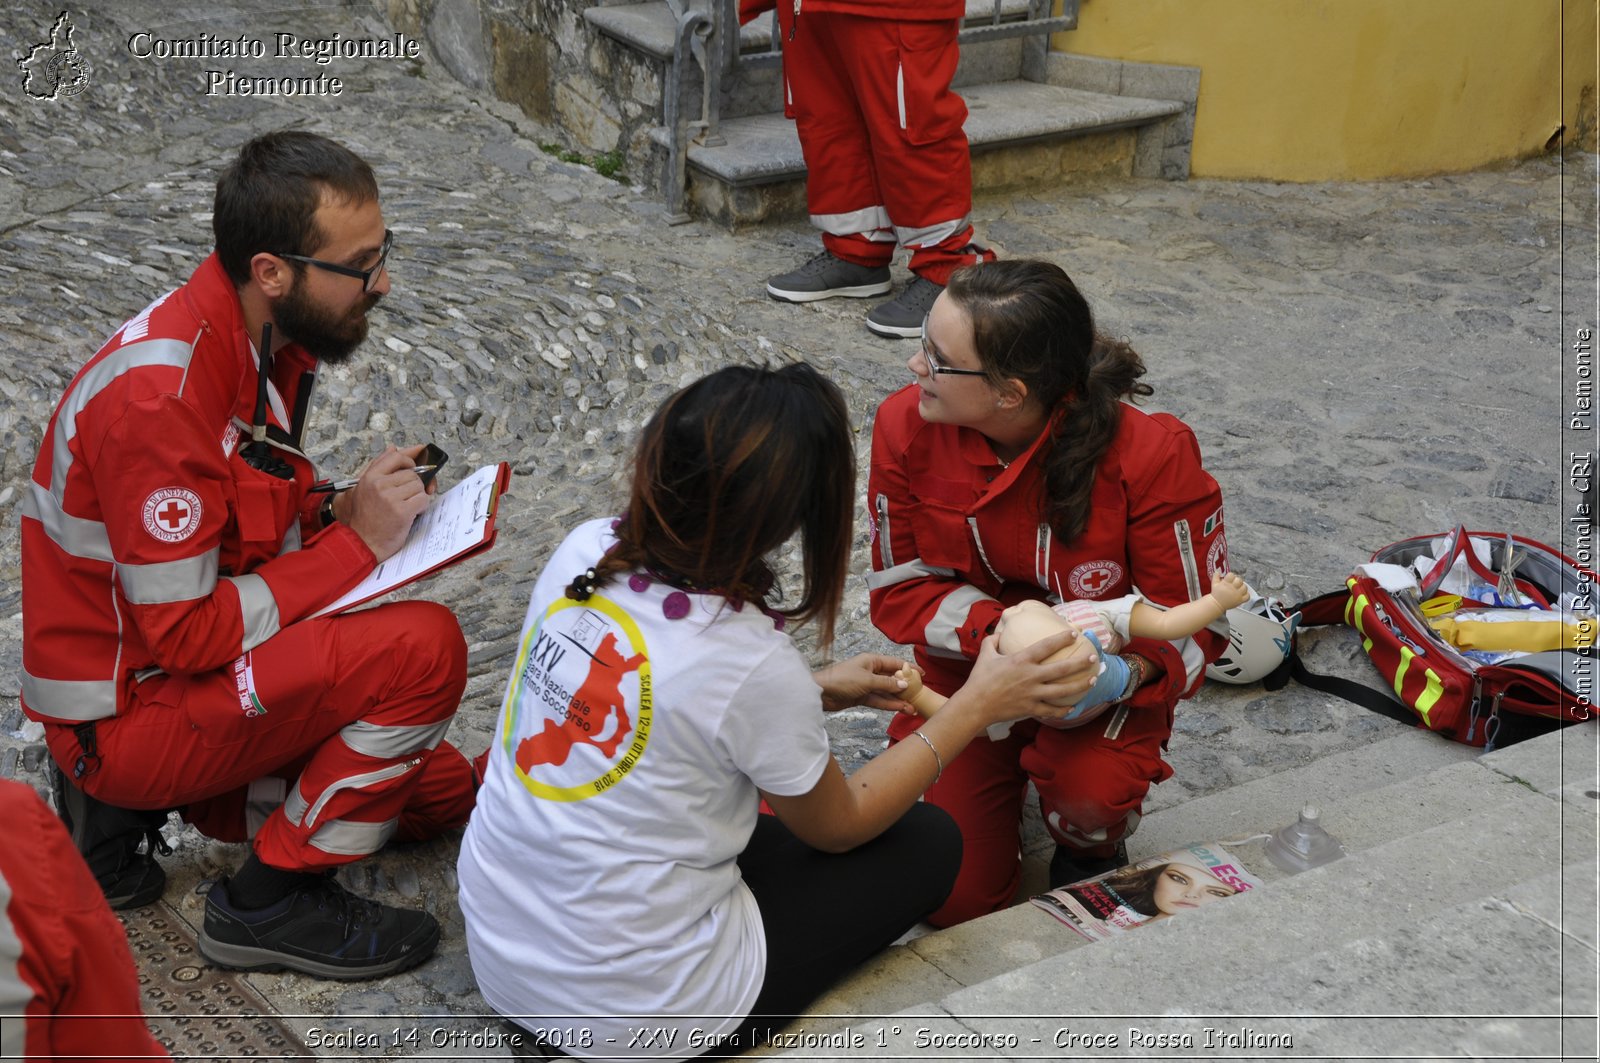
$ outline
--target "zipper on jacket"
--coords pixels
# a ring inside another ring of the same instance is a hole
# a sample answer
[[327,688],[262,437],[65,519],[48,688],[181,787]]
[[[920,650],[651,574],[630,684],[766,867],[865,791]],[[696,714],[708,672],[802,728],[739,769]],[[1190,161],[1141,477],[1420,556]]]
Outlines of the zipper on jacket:
[[1039,525],[1036,543],[1036,582],[1048,592],[1052,589],[1049,582],[1050,570],[1050,559],[1052,536],[1052,530],[1049,524],[1043,522]]
[[894,567],[889,520],[889,504],[886,495],[880,492],[875,498],[875,506],[877,517],[877,525],[876,532],[878,539],[880,555],[884,569]]
[[1190,601],[1197,601],[1202,595],[1198,567],[1195,557],[1189,523],[1185,518],[1174,522],[1173,527],[1187,584]]
[[801,12],[802,4],[802,0],[793,0],[793,17],[790,32],[788,36],[788,40],[793,41],[798,28],[798,23]]
[[992,578],[999,584],[1005,583],[992,566],[988,558],[980,537],[976,517],[968,516],[967,522],[981,561]]

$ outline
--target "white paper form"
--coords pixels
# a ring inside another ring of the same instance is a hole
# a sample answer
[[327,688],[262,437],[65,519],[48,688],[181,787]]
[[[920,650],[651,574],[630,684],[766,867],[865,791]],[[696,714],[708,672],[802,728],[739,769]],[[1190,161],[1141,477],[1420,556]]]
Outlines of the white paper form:
[[312,615],[321,616],[336,612],[409,583],[446,564],[479,546],[485,539],[495,504],[499,465],[492,464],[481,468],[433,500],[429,508],[416,518],[401,549],[374,569],[364,580],[338,599]]

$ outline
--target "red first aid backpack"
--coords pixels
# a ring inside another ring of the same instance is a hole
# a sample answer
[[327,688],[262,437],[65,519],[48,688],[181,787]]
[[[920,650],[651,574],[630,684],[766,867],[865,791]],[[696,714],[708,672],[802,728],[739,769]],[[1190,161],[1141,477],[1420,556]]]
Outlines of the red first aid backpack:
[[[1419,557],[1434,556],[1432,547],[1444,539],[1442,557],[1419,581],[1419,589],[1392,593],[1361,567],[1347,580],[1346,589],[1311,599],[1297,606],[1301,627],[1345,623],[1359,632],[1364,650],[1381,675],[1388,691],[1309,671],[1295,652],[1266,681],[1267,689],[1281,688],[1290,678],[1464,743],[1488,749],[1568,723],[1590,719],[1594,709],[1597,663],[1592,640],[1573,649],[1545,650],[1493,664],[1478,663],[1439,636],[1424,617],[1423,604],[1431,601],[1458,556],[1466,556],[1469,571],[1486,586],[1545,605],[1555,605],[1563,594],[1572,595],[1573,611],[1593,615],[1597,574],[1537,541],[1519,536],[1457,529],[1451,533],[1412,537],[1382,548],[1371,557],[1373,563],[1408,566]],[[1489,564],[1483,565],[1472,545],[1488,548]],[[1492,605],[1467,599],[1465,605]]]

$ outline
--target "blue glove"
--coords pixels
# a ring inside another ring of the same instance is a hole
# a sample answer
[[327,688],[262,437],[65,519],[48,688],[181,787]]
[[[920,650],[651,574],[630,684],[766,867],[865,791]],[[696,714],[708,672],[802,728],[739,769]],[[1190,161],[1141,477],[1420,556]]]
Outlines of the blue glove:
[[1130,677],[1130,667],[1120,656],[1105,654],[1103,648],[1096,637],[1091,632],[1082,632],[1083,636],[1089,639],[1101,654],[1101,659],[1105,666],[1093,685],[1080,699],[1071,714],[1064,718],[1063,722],[1070,722],[1089,709],[1119,698],[1126,688]]

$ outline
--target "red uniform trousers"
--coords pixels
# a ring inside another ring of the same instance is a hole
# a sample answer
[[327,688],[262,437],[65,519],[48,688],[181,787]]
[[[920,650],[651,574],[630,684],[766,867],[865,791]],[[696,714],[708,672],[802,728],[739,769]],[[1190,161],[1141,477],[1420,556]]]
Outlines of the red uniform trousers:
[[[139,685],[131,711],[95,724],[101,765],[77,783],[99,800],[127,808],[176,808],[206,835],[230,842],[253,836],[256,854],[271,867],[312,871],[351,862],[380,849],[390,838],[421,840],[466,823],[475,800],[476,781],[471,764],[443,739],[466,684],[465,644],[453,614],[433,602],[403,602],[293,624],[246,654],[234,668],[200,675],[153,678]],[[70,768],[80,756],[76,734],[68,725],[47,725],[47,740],[58,762]]]
[[995,258],[992,252],[975,247],[969,216],[972,198],[970,148],[963,129],[967,106],[949,87],[959,59],[958,20],[897,20],[804,9],[796,29],[792,3],[776,5],[783,35],[786,114],[795,120],[807,169],[808,210],[827,250],[841,259],[865,266],[889,265],[897,243],[911,250],[910,270],[942,286],[956,267]]
[[169,1057],[147,1028],[142,1012],[138,976],[125,934],[60,821],[29,787],[8,781],[0,783],[0,819],[6,823],[6,840],[0,847],[0,1058],[36,1060],[71,1058],[107,1061]]
[[[1030,780],[1036,789],[1045,826],[1054,840],[1088,857],[1109,857],[1120,840],[1136,826],[1148,787],[1171,776],[1172,770],[1160,757],[1171,730],[1171,715],[1158,707],[1131,708],[1116,739],[1104,737],[1115,709],[1079,728],[1056,729],[1032,720],[1014,722],[1007,738],[996,742],[981,734],[946,766],[939,780],[926,792],[926,799],[949,812],[960,827],[964,845],[961,869],[949,899],[927,919],[936,926],[951,926],[1009,906],[1021,876],[1019,823]],[[889,730],[897,741],[915,729],[909,717],[896,717]]]

